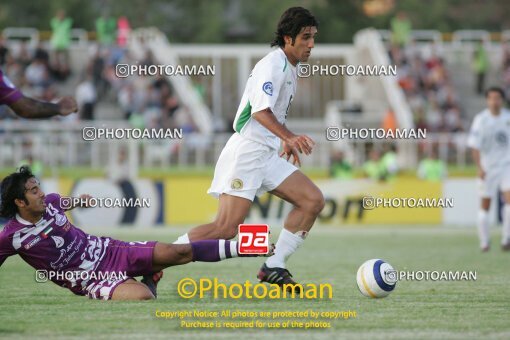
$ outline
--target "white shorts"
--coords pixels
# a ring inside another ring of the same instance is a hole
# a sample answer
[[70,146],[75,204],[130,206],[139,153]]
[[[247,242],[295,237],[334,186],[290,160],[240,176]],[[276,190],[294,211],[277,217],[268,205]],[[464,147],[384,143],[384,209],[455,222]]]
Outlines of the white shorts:
[[510,167],[503,167],[498,169],[494,169],[486,172],[485,178],[483,180],[478,177],[479,188],[480,194],[482,198],[491,198],[497,194],[498,190],[505,191],[510,191]]
[[248,199],[253,201],[256,195],[259,196],[278,187],[285,179],[299,168],[279,157],[278,152],[265,145],[245,139],[236,132],[229,140],[221,153],[215,168],[214,178],[210,187],[208,193],[217,198],[223,193]]

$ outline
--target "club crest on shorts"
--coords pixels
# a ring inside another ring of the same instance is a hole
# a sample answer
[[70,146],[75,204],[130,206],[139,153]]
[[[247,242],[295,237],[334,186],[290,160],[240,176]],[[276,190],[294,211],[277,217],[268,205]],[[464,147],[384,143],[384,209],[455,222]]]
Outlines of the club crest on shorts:
[[272,82],[265,82],[262,87],[262,90],[267,94],[270,96],[272,96],[273,92],[273,86]]
[[231,188],[234,190],[241,190],[243,187],[243,183],[241,179],[236,179],[238,178],[234,179],[233,179],[231,183]]

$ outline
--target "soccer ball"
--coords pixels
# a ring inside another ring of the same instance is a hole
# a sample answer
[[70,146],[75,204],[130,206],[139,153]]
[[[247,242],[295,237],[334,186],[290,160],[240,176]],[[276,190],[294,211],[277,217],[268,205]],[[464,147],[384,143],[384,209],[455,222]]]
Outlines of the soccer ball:
[[373,298],[382,298],[387,296],[394,290],[397,280],[397,273],[391,265],[380,259],[372,259],[363,263],[359,268],[357,272],[357,284],[360,291],[365,296]]

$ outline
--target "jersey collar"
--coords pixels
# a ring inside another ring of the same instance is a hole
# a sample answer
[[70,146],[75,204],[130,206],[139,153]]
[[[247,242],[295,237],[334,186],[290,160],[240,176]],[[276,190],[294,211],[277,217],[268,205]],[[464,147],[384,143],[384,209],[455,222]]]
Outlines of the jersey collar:
[[[28,221],[24,219],[18,214],[17,213],[15,217],[18,222],[24,225],[34,225],[38,223],[39,223],[40,220],[36,223],[35,224]],[[42,221],[42,216],[41,219]]]
[[[284,59],[286,63],[287,67],[291,67],[291,69],[295,70],[296,68],[296,66],[292,65],[290,61],[287,57],[285,53],[282,48],[278,48],[279,52]],[[298,63],[299,65],[299,60]]]

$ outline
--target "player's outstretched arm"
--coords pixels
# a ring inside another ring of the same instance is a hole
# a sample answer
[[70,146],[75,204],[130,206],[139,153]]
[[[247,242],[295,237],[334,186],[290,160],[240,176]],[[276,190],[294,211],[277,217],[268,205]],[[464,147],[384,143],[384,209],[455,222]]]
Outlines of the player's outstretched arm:
[[25,96],[21,96],[23,97],[8,105],[15,113],[21,117],[31,119],[37,119],[46,118],[59,115],[65,116],[77,111],[77,105],[75,100],[70,97],[64,97],[56,103],[52,103],[36,100]]

